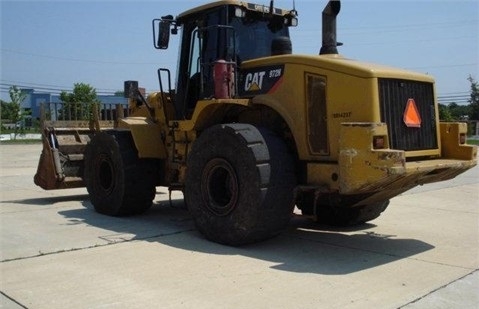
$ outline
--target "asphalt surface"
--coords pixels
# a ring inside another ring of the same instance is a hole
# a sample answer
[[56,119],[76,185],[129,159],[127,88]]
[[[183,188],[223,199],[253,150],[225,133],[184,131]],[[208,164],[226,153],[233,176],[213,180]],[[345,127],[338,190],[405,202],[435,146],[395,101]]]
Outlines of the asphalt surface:
[[193,222],[185,209],[179,193],[174,194],[171,206],[165,188],[159,188],[153,208],[143,215],[126,218],[112,218],[95,213],[84,189],[45,191],[32,183],[42,145],[2,145],[0,149],[0,308],[279,308],[479,308],[479,171],[477,167],[451,181],[419,187],[391,200],[390,206],[380,218],[356,229],[334,229],[318,225],[302,217],[293,218],[288,230],[278,237],[258,244],[236,248],[219,245],[206,240],[195,230]]

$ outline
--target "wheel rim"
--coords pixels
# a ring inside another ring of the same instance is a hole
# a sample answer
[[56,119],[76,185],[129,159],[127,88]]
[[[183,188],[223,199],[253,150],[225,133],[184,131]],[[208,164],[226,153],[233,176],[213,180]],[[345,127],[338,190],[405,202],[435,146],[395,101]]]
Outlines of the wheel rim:
[[219,216],[226,216],[236,207],[238,200],[239,190],[236,172],[229,162],[219,157],[208,162],[203,171],[201,186],[202,195],[204,204],[208,210]]
[[111,161],[106,154],[101,154],[97,163],[97,176],[99,188],[107,194],[113,190],[114,186],[114,170]]

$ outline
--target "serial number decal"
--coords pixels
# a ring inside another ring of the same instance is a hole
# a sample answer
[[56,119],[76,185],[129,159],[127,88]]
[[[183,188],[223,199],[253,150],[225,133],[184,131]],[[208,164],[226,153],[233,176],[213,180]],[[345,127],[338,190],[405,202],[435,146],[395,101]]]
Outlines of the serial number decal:
[[352,112],[341,112],[339,113],[334,113],[332,114],[333,118],[350,118],[352,114]]
[[269,71],[269,77],[271,78],[278,77],[282,75],[282,70],[281,68],[279,69],[274,69]]

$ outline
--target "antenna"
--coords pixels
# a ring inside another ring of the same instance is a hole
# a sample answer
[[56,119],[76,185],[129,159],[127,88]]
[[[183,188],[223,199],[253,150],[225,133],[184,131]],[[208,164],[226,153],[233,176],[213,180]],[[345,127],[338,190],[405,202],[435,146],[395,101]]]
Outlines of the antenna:
[[272,17],[273,14],[274,6],[274,0],[271,0],[270,2],[269,13]]
[[298,12],[296,10],[295,4],[295,0],[293,0],[293,7],[291,11],[290,12],[290,13],[296,15],[294,16],[298,16]]

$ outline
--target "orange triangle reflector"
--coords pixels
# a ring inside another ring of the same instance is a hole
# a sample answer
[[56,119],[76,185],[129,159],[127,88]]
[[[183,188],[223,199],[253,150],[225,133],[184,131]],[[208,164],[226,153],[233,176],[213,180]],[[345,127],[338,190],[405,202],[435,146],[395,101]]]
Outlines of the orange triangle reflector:
[[403,120],[407,127],[411,127],[420,128],[421,126],[421,118],[417,107],[414,99],[410,98],[407,103],[406,108],[404,112]]

